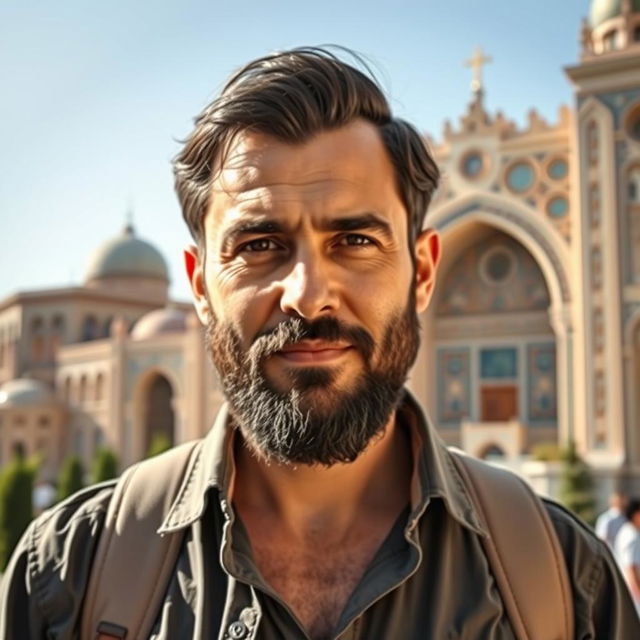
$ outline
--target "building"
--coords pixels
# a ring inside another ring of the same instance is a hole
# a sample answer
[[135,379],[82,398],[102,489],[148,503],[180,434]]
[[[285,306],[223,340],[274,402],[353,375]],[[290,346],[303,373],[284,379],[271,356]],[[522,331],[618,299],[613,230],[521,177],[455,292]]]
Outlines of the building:
[[[578,63],[564,70],[576,93],[574,106],[560,108],[556,123],[548,123],[532,109],[523,129],[502,114],[486,112],[481,71],[487,59],[478,51],[469,63],[474,72],[471,101],[457,126],[446,123],[441,138],[428,140],[445,175],[427,220],[442,233],[445,255],[433,303],[422,319],[424,342],[409,384],[430,412],[446,441],[479,456],[520,462],[539,443],[574,441],[601,477],[604,492],[621,479],[640,487],[640,0],[592,0],[589,19],[581,27],[582,54]],[[0,302],[0,462],[17,446],[48,452],[52,471],[66,450],[76,451],[88,462],[97,444],[105,443],[118,451],[124,465],[142,457],[156,431],[177,443],[204,433],[222,399],[216,378],[203,353],[200,328],[188,305],[167,302],[168,273],[162,255],[127,227],[122,235],[98,250],[82,287],[22,293]]]

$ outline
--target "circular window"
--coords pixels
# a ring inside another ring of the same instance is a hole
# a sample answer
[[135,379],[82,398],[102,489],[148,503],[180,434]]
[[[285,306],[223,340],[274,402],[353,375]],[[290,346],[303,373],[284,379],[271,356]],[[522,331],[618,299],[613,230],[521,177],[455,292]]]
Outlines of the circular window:
[[487,282],[494,285],[500,285],[508,281],[515,268],[515,263],[512,253],[503,247],[496,247],[486,253],[482,261],[481,270],[484,277]]
[[550,216],[557,218],[561,218],[565,216],[568,212],[569,206],[567,198],[563,196],[557,196],[550,199],[547,206],[547,210]]
[[568,165],[566,160],[558,158],[554,160],[548,165],[547,172],[550,178],[554,180],[560,180],[566,178],[568,171]]
[[524,192],[531,188],[534,182],[535,176],[533,168],[528,162],[518,162],[511,166],[507,173],[507,184],[512,191],[519,193]]
[[485,168],[485,162],[482,154],[477,151],[470,151],[463,156],[461,163],[461,171],[466,178],[473,180],[481,176]]

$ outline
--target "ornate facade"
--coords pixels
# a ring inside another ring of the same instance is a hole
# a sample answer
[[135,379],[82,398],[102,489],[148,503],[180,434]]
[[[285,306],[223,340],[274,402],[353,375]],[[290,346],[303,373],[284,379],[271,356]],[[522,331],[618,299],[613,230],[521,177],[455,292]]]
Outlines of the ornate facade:
[[[444,256],[433,302],[422,318],[423,344],[409,383],[448,442],[483,457],[500,457],[511,465],[525,458],[538,443],[575,441],[601,477],[604,492],[620,477],[634,484],[640,477],[640,1],[593,0],[590,17],[581,28],[582,51],[580,61],[564,70],[576,93],[573,107],[560,107],[556,123],[548,123],[532,109],[526,127],[517,127],[505,114],[486,112],[481,70],[488,60],[478,52],[468,63],[474,70],[471,102],[458,124],[445,123],[442,137],[428,139],[445,176],[426,221],[441,232]],[[0,464],[16,446],[46,454],[51,474],[66,451],[76,451],[88,462],[96,446],[104,442],[118,451],[124,465],[142,457],[155,431],[164,432],[174,443],[196,437],[207,429],[222,399],[217,381],[203,354],[201,332],[188,304],[167,303],[168,276],[162,255],[127,228],[124,234],[99,249],[82,287],[22,293],[0,302],[0,408]]]

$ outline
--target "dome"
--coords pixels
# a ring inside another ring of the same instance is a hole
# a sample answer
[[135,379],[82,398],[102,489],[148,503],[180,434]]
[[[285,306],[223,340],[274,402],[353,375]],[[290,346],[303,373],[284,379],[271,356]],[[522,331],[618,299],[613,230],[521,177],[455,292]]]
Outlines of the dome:
[[[590,22],[592,27],[596,28],[607,20],[621,14],[623,4],[623,0],[592,0],[590,11]],[[640,11],[640,0],[631,0],[631,6],[633,11]]]
[[0,386],[0,408],[15,406],[26,406],[44,404],[50,402],[53,398],[53,394],[46,384],[38,380],[23,378],[19,378],[7,382]]
[[146,314],[139,319],[134,326],[131,332],[131,338],[134,340],[143,340],[163,334],[184,332],[186,329],[186,315],[183,311],[173,308],[165,308],[152,311]]
[[158,279],[169,282],[167,265],[161,253],[149,243],[136,237],[134,230],[131,225],[127,225],[121,235],[105,243],[94,252],[86,277],[87,281],[97,279],[116,277],[140,277]]

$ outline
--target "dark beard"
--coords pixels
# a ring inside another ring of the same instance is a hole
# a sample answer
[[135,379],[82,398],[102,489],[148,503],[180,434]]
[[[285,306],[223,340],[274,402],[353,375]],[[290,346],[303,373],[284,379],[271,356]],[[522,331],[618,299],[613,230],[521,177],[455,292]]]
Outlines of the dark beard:
[[[364,329],[345,325],[330,316],[310,323],[298,318],[290,318],[257,336],[248,351],[243,350],[239,336],[231,326],[212,319],[207,328],[206,344],[218,373],[233,416],[252,449],[269,460],[288,463],[329,466],[339,462],[353,462],[373,438],[381,433],[400,400],[408,372],[416,357],[419,345],[419,327],[413,294],[404,311],[393,316],[387,324],[377,355],[378,364],[372,367],[375,345],[372,338]],[[290,389],[282,393],[268,380],[264,372],[264,361],[286,345],[305,339],[345,340],[358,350],[364,364],[364,370],[349,390],[340,390],[333,385],[338,369],[325,367],[292,368],[289,373]]]

